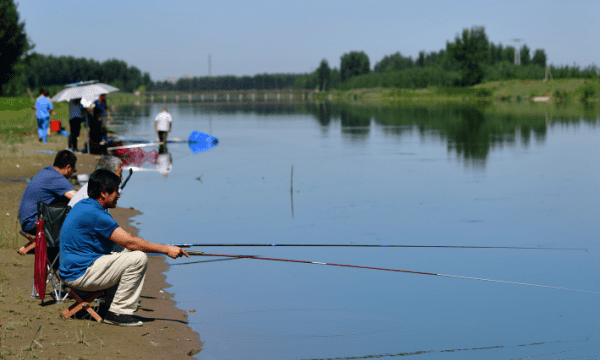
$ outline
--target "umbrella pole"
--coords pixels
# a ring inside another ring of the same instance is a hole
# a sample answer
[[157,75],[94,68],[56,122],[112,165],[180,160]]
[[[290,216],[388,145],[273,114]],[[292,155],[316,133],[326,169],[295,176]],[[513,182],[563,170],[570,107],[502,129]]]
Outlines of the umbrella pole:
[[89,120],[89,114],[86,114],[86,119],[87,137],[87,153],[90,154],[91,154],[90,147],[90,136],[89,131],[90,133],[89,127],[89,123],[88,118]]

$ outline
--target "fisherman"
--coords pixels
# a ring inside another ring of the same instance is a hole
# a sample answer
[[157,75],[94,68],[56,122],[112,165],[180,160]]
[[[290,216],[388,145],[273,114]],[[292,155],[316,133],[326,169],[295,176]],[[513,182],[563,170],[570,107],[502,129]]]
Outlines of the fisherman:
[[107,132],[105,128],[102,123],[102,111],[98,108],[94,108],[92,117],[89,121],[89,145],[91,154],[107,154],[106,145],[106,140]]
[[35,236],[35,224],[37,216],[37,206],[38,200],[49,205],[65,202],[65,203],[77,193],[68,180],[76,171],[76,167],[77,157],[69,150],[61,150],[56,156],[52,166],[48,166],[38,172],[35,176],[29,183],[24,191],[20,201],[18,215],[22,230],[25,232]]
[[[101,169],[110,171],[116,174],[122,181],[122,163],[120,159],[114,156],[108,155],[104,155],[96,162],[95,170],[99,170]],[[88,194],[88,189],[89,183],[85,183],[79,190],[69,201],[68,205],[72,208],[80,201],[89,197]]]
[[101,113],[102,124],[105,128],[107,124],[106,125],[107,118],[111,116],[106,100],[106,94],[100,94],[99,99],[93,102],[94,108],[95,109],[99,109]]
[[[60,260],[59,273],[67,286],[83,291],[107,290],[105,305],[108,309],[103,321],[109,324],[124,326],[141,326],[142,322],[133,315],[138,303],[145,277],[148,259],[146,253],[163,253],[174,259],[183,256],[190,257],[181,247],[152,243],[124,231],[106,210],[110,208],[115,208],[119,197],[118,187],[121,178],[109,170],[96,170],[90,177],[88,184],[88,199],[81,200],[68,214],[61,228],[60,243]],[[122,252],[111,252],[114,243],[128,249]]]
[[154,124],[154,128],[156,133],[158,133],[159,141],[161,145],[165,145],[167,140],[167,134],[171,131],[172,123],[172,118],[165,107],[156,117]]

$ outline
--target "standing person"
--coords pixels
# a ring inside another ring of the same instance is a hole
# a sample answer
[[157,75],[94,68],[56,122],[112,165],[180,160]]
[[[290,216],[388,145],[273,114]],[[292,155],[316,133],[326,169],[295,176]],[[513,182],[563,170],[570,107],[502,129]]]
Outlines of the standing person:
[[168,134],[171,130],[172,124],[172,116],[168,113],[166,108],[162,108],[164,109],[156,116],[154,126],[156,134],[158,132],[159,142],[166,144]]
[[81,125],[82,121],[82,117],[85,111],[81,103],[81,99],[74,99],[70,101],[69,106],[70,120],[69,118],[70,129],[71,133],[70,134],[68,147],[74,151],[78,151],[78,147],[77,140],[80,134]]
[[49,98],[44,95],[49,92],[43,89],[40,89],[40,95],[37,99],[33,108],[36,110],[36,114],[38,126],[39,141],[46,143],[49,129],[50,114],[55,115],[57,114],[53,111],[53,106]]
[[[183,256],[190,257],[185,251],[178,247],[152,243],[124,231],[106,210],[110,208],[115,208],[119,197],[118,187],[121,178],[109,170],[96,170],[90,177],[88,191],[89,198],[82,200],[68,214],[61,228],[60,241],[60,258],[59,273],[67,285],[77,290],[88,291],[107,290],[105,301],[108,311],[104,318],[105,323],[123,326],[141,326],[142,322],[132,314],[136,309],[145,279],[148,259],[146,253],[163,253],[174,259]],[[113,244],[119,244],[130,251],[112,252]]]
[[111,116],[106,100],[106,94],[101,94],[98,100],[94,101],[93,105],[95,109],[99,109],[101,113],[102,127],[105,128],[107,127],[107,118]]
[[65,202],[70,199],[77,193],[68,180],[76,171],[76,165],[77,157],[69,150],[62,150],[56,155],[53,166],[48,166],[38,172],[35,176],[29,183],[24,191],[20,201],[18,216],[23,231],[30,234],[35,235],[35,225],[37,213],[37,202],[40,201],[49,205]]
[[107,154],[106,145],[106,141],[102,140],[106,137],[106,131],[102,124],[102,114],[100,108],[94,108],[93,115],[89,121],[89,127],[88,131],[89,137],[89,146],[91,154]]

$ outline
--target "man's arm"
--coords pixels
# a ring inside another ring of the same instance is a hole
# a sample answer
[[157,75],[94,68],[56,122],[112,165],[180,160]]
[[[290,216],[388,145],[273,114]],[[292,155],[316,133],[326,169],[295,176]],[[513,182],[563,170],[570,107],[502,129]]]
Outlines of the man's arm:
[[148,253],[162,253],[174,259],[183,256],[189,257],[189,255],[182,249],[178,247],[159,244],[149,242],[141,238],[132,235],[124,230],[119,226],[109,237],[110,240],[119,245],[132,251],[139,250]]
[[74,190],[70,190],[72,191],[69,191],[62,196],[64,196],[68,199],[70,200],[76,193],[76,191]]

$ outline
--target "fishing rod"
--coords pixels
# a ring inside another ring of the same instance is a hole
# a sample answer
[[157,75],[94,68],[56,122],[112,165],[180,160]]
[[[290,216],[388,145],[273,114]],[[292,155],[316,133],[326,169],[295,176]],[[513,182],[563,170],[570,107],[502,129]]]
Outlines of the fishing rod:
[[108,147],[107,149],[108,151],[112,150],[125,149],[137,148],[142,147],[160,145],[165,143],[163,142],[157,142],[153,143],[145,143],[129,145],[119,146]]
[[234,243],[230,244],[226,243],[207,243],[205,244],[199,243],[197,244],[168,244],[166,245],[176,246],[184,248],[195,247],[277,247],[358,247],[362,247],[381,248],[385,247],[408,248],[442,248],[477,249],[502,249],[525,250],[573,250],[588,251],[587,248],[562,248],[540,247],[528,247],[506,246],[479,246],[457,245],[415,245],[397,244],[399,245],[389,244],[386,245],[382,244],[269,244],[265,243],[245,244]]
[[129,174],[127,178],[123,182],[120,188],[120,190],[124,190],[122,189],[124,188],[131,177],[133,173],[133,171],[130,167],[129,170]]
[[248,255],[237,255],[215,254],[193,251],[187,251],[188,255],[224,257],[233,258],[242,258],[275,261],[322,265],[345,267],[376,270],[396,272],[412,274],[436,276],[442,277],[475,280],[498,283],[529,286],[536,287],[563,290],[582,292],[596,294],[600,294],[599,292],[562,287],[519,282],[472,277],[457,275],[452,275],[435,273],[409,270],[395,269],[365,266],[319,262],[302,260],[286,259],[270,258]]

